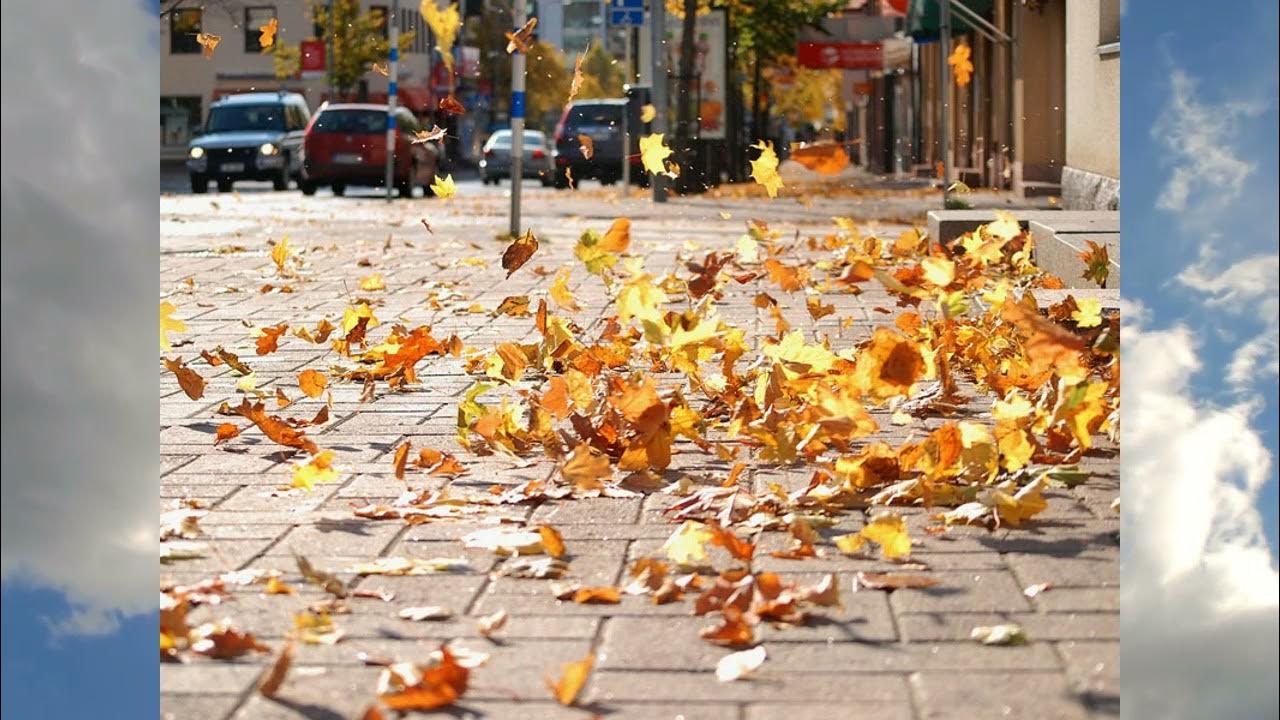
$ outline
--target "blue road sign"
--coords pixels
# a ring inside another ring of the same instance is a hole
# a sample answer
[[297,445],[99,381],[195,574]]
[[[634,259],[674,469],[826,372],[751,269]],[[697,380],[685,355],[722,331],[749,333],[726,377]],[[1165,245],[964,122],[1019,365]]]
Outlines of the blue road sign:
[[644,11],[641,9],[618,9],[610,8],[610,24],[618,26],[639,26],[644,25]]

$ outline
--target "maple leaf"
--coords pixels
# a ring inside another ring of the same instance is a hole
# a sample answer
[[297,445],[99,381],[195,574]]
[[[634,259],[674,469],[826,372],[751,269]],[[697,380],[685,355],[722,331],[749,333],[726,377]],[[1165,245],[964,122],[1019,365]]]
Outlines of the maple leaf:
[[563,664],[561,670],[561,678],[553,681],[549,676],[546,680],[547,685],[557,702],[566,706],[572,705],[589,677],[594,663],[594,654],[590,654],[579,661]]
[[909,557],[912,543],[903,518],[893,515],[885,514],[877,517],[862,528],[858,533],[840,536],[834,539],[837,548],[842,552],[851,554],[859,551],[867,540],[878,544],[884,557],[891,560]]
[[419,10],[422,16],[430,28],[435,39],[438,50],[450,71],[453,71],[453,57],[452,48],[462,23],[457,1],[443,8],[440,7],[437,0],[421,0]]
[[274,44],[275,38],[278,28],[278,19],[273,17],[266,23],[258,28],[260,32],[259,43],[261,47],[264,51]]
[[275,352],[278,348],[278,343],[281,336],[288,330],[288,326],[285,322],[275,326],[260,328],[260,334],[256,342],[256,351],[259,356]]
[[568,286],[570,271],[568,267],[562,267],[557,273],[548,294],[554,303],[560,308],[572,312],[578,312],[582,310]]
[[751,175],[756,182],[765,187],[770,198],[776,198],[778,191],[784,186],[778,172],[779,161],[772,144],[762,141],[750,147],[760,149],[759,158],[750,161]]
[[673,154],[673,150],[664,144],[664,133],[656,133],[640,138],[639,144],[642,163],[645,170],[655,175],[666,174],[664,160]]
[[1094,240],[1087,241],[1088,248],[1078,253],[1079,257],[1086,266],[1081,278],[1095,282],[1100,287],[1104,286],[1109,276],[1109,268],[1110,262],[1107,248],[1103,245],[1099,245]]
[[164,367],[175,375],[181,388],[190,399],[197,400],[203,396],[205,381],[203,377],[185,365],[180,357],[173,359],[163,359]]
[[183,321],[176,319],[170,317],[176,311],[176,307],[167,301],[160,303],[159,307],[160,321],[160,340],[159,342],[161,351],[167,351],[171,349],[171,344],[167,334],[170,332],[180,332],[184,333],[188,330],[186,325]]
[[891,591],[906,588],[925,588],[937,585],[941,582],[937,579],[922,574],[912,573],[890,573],[864,572],[860,571],[855,576],[854,590],[862,588]]
[[434,179],[430,187],[433,193],[438,197],[442,199],[447,199],[453,197],[457,191],[457,187],[450,173],[442,178],[438,177]]
[[325,450],[317,454],[307,463],[294,466],[292,478],[292,487],[302,488],[308,491],[312,490],[317,483],[330,483],[337,480],[339,473],[331,466],[334,455],[333,451]]
[[968,45],[963,43],[956,46],[947,60],[948,64],[952,66],[954,72],[956,84],[963,87],[969,84],[974,67],[970,59],[971,55],[971,51]]
[[523,266],[539,250],[539,242],[530,228],[523,237],[516,238],[504,252],[501,259],[502,267],[507,270],[508,278],[517,270]]
[[211,59],[216,48],[221,43],[221,36],[209,33],[201,32],[196,34],[196,40],[202,49],[202,54],[205,59]]
[[656,107],[651,104],[646,104],[641,109],[640,119],[642,123],[648,123],[654,120],[657,114]]
[[1097,327],[1101,325],[1102,321],[1101,313],[1102,309],[1101,301],[1095,298],[1081,298],[1076,300],[1077,309],[1070,314],[1072,318],[1076,323],[1077,327],[1084,328]]
[[687,567],[700,565],[708,558],[704,546],[717,538],[716,533],[709,527],[703,523],[691,520],[687,520],[669,537],[662,547],[668,558],[677,565]]
[[[436,125],[429,131],[425,130],[415,131],[410,140],[411,144],[421,144],[443,140],[446,135],[446,130]],[[430,233],[432,231],[424,218],[422,221]]]

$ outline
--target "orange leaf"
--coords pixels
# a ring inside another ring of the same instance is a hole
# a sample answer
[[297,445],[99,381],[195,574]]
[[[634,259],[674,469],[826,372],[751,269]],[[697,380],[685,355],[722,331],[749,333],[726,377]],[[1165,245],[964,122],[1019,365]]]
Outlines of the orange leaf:
[[278,343],[281,336],[287,331],[288,326],[285,322],[275,326],[261,329],[262,334],[257,340],[256,347],[258,355],[265,355],[274,352],[278,349]]
[[615,220],[602,238],[597,244],[597,248],[606,252],[615,253],[625,253],[629,247],[630,239],[630,219],[623,217]]
[[837,174],[850,165],[850,159],[842,145],[832,143],[813,145],[806,147],[797,147],[792,149],[790,158],[807,168],[822,174],[831,175]]
[[562,665],[561,678],[554,682],[548,677],[546,681],[556,700],[563,705],[569,706],[573,704],[582,688],[586,683],[590,675],[594,662],[594,654],[589,654],[582,660]]
[[405,470],[408,454],[411,448],[411,442],[404,442],[396,451],[394,457],[393,464],[395,475],[398,480],[404,480]]
[[266,697],[274,697],[283,683],[291,665],[293,654],[293,644],[290,642],[285,644],[276,660],[263,677],[258,686],[259,692]]
[[231,423],[224,423],[219,425],[216,431],[215,446],[223,442],[238,436],[241,431],[239,427]]
[[743,613],[734,606],[725,606],[722,610],[722,620],[721,624],[705,627],[699,633],[701,638],[713,643],[732,647],[750,645],[754,639],[752,627],[744,619]]
[[459,115],[467,112],[466,107],[451,94],[439,100],[439,109],[446,113]]
[[459,665],[446,646],[441,646],[440,651],[442,658],[439,664],[428,669],[413,668],[421,674],[416,680],[397,671],[399,665],[384,669],[379,696],[384,705],[391,709],[403,711],[414,710],[431,710],[453,704],[465,694],[470,670]]
[[764,262],[764,266],[769,275],[771,281],[777,284],[783,290],[787,292],[794,292],[800,290],[807,279],[807,273],[801,268],[791,267],[773,259],[769,259]]
[[236,413],[252,421],[265,434],[272,440],[284,446],[304,450],[313,455],[318,454],[318,448],[302,431],[290,427],[277,416],[267,415],[265,411],[264,404],[260,402],[251,406],[246,398],[239,407],[235,408]]
[[197,400],[203,396],[205,381],[202,376],[186,366],[179,358],[173,359],[163,359],[164,366],[174,374],[181,388],[190,399]]
[[564,557],[566,550],[561,534],[555,528],[548,526],[542,526],[537,529],[541,537],[543,547],[549,555],[555,558],[560,558]]
[[323,392],[327,385],[327,376],[323,373],[313,369],[302,370],[298,377],[298,383],[301,390],[304,394],[311,398],[319,398]]
[[503,253],[501,261],[502,267],[507,270],[508,278],[534,255],[539,248],[539,243],[533,233],[532,228],[521,238],[517,238]]

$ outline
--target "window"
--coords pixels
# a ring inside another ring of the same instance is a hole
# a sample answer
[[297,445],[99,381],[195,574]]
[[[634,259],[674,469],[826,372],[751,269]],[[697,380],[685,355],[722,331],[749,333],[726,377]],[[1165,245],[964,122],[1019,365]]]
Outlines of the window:
[[161,98],[161,114],[162,146],[185,146],[194,135],[199,126],[202,115],[202,97],[197,96],[165,96]]
[[259,6],[255,7],[246,7],[244,11],[245,19],[244,25],[245,41],[245,53],[259,53],[262,49],[260,42],[261,33],[260,28],[276,17],[276,10],[274,6]]
[[335,133],[358,134],[377,134],[384,133],[386,129],[386,112],[374,110],[330,110],[319,114],[311,131],[318,134]]
[[389,18],[388,7],[384,5],[370,5],[369,12],[382,20],[380,28],[381,33],[384,39],[389,37]]
[[170,54],[192,54],[201,52],[201,47],[197,41],[196,37],[202,30],[202,10],[198,8],[186,8],[175,10],[170,16]]
[[1104,46],[1120,42],[1121,16],[1120,10],[1121,0],[1101,0],[1099,7],[1099,31],[1098,46]]
[[227,105],[213,108],[210,113],[207,131],[211,133],[224,132],[266,130],[285,130],[284,105],[274,105]]

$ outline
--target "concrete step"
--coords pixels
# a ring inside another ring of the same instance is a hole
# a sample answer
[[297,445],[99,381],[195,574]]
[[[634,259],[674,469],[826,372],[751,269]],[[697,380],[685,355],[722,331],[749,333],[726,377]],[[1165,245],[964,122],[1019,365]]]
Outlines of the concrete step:
[[1104,288],[1109,289],[1119,289],[1121,280],[1119,219],[1117,211],[1099,211],[1112,216],[1109,220],[1089,222],[1066,217],[1061,220],[1034,220],[1029,224],[1035,247],[1034,260],[1040,268],[1061,278],[1068,288],[1096,288],[1092,281],[1082,278],[1086,265],[1079,255],[1087,249],[1090,241],[1107,249],[1110,270]]
[[1061,197],[1061,187],[1060,183],[1039,181],[1024,181],[1021,185],[1021,190],[1023,198],[1040,197]]

